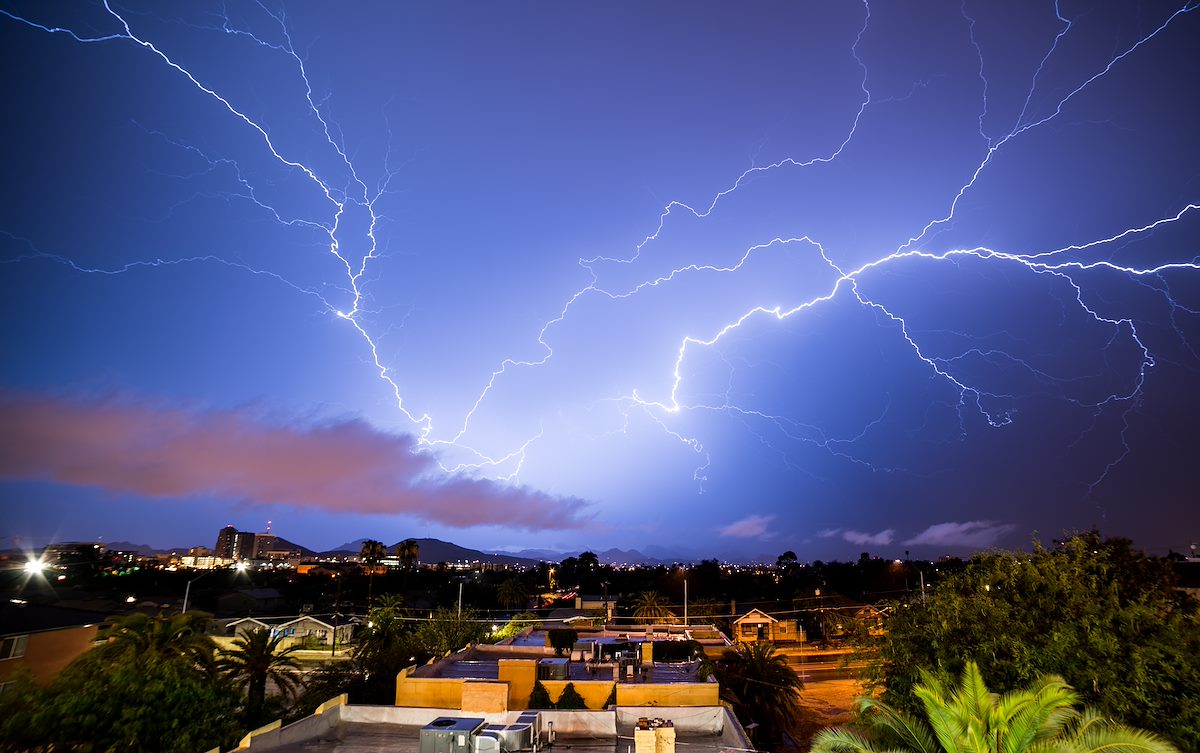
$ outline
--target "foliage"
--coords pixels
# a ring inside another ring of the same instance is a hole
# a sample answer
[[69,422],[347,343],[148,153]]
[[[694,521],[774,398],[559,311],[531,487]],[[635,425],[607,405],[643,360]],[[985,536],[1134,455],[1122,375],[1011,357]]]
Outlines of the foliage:
[[526,611],[515,615],[498,631],[493,634],[493,639],[497,641],[509,638],[515,636],[527,627],[538,624],[539,618],[535,613]]
[[465,609],[460,613],[455,610],[439,608],[429,620],[425,621],[417,631],[417,643],[425,653],[436,656],[460,649],[472,643],[477,642],[487,633],[486,629],[473,610]]
[[239,733],[237,718],[238,693],[222,680],[207,676],[190,657],[153,652],[137,655],[120,646],[117,651],[101,648],[80,656],[43,688],[30,683],[18,683],[0,696],[0,733],[0,751],[73,751],[79,753],[97,753],[118,750],[134,753],[186,753],[233,745]]
[[662,624],[676,622],[674,613],[668,608],[661,595],[655,591],[643,591],[635,598],[633,618],[641,623],[655,623]]
[[389,595],[380,597],[378,606],[369,612],[367,622],[359,629],[351,652],[352,662],[351,666],[330,667],[317,679],[329,690],[337,691],[320,698],[319,703],[340,692],[348,692],[353,703],[395,703],[395,678],[403,668],[428,658],[432,653],[422,648],[412,621],[405,619],[407,615],[399,600]]
[[568,682],[555,705],[556,708],[562,710],[585,710],[587,707],[585,701],[575,688],[573,683]]
[[578,638],[578,632],[571,628],[553,628],[548,631],[547,635],[550,646],[554,649],[556,656],[562,656],[565,652],[569,652],[574,646]]
[[509,609],[513,609],[524,607],[528,601],[528,593],[524,586],[518,578],[514,577],[510,577],[499,585],[497,592],[497,598],[500,604]]
[[368,577],[368,612],[371,608],[373,592],[373,578],[378,565],[386,555],[386,548],[379,540],[368,539],[363,541],[359,556],[360,561],[366,566]]
[[539,680],[535,682],[528,704],[528,708],[536,710],[554,709],[555,705],[544,685]]
[[883,637],[866,641],[874,683],[885,690],[883,701],[912,713],[920,707],[915,691],[923,669],[957,673],[975,656],[982,671],[1000,688],[1014,688],[1032,682],[1042,674],[1057,674],[1080,691],[1083,701],[1105,715],[1166,735],[1182,748],[1200,751],[1200,620],[1195,605],[1173,589],[1167,564],[1133,552],[1127,540],[1100,541],[1096,533],[1074,536],[1053,552],[1037,546],[1033,554],[997,553],[977,556],[964,571],[947,579],[922,602],[898,609]]
[[773,645],[766,641],[750,644],[741,644],[725,653],[716,660],[705,659],[699,674],[702,678],[714,674],[719,684],[722,699],[730,703],[743,726],[755,722],[759,725],[752,733],[756,747],[771,748],[797,719],[800,713],[799,692],[803,687],[802,681],[788,665],[785,657],[776,653]]
[[420,546],[414,539],[406,539],[397,545],[396,550],[396,554],[401,563],[404,570],[411,570],[415,562],[419,559],[420,551]]
[[703,655],[703,647],[696,641],[692,640],[676,641],[654,641],[652,651],[654,662],[675,662],[690,661],[698,655]]
[[105,655],[111,657],[123,656],[146,657],[181,657],[193,661],[202,666],[211,668],[215,642],[207,635],[208,617],[195,613],[154,617],[142,614],[114,618],[111,625],[99,637],[108,641],[102,648]]
[[922,708],[918,717],[867,698],[858,702],[861,729],[824,730],[814,739],[812,753],[908,753],[1031,753],[1035,751],[1058,750],[1081,753],[1120,750],[1144,753],[1176,753],[1176,748],[1157,736],[1113,723],[1088,710],[1076,711],[1079,695],[1058,676],[1042,676],[1029,687],[998,695],[989,692],[975,662],[967,662],[957,687],[950,687],[928,672],[913,690]]
[[268,679],[286,695],[291,693],[300,685],[296,675],[300,667],[294,653],[298,650],[297,646],[281,649],[282,635],[273,636],[268,629],[263,628],[249,631],[233,641],[233,649],[222,650],[218,664],[234,687],[247,689],[246,720],[247,726],[252,727],[270,720],[262,718]]

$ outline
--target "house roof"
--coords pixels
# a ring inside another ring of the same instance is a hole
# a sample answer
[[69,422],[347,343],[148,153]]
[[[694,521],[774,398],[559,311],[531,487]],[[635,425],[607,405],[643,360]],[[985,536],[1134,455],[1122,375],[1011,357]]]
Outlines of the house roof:
[[762,622],[764,617],[766,622],[774,623],[779,621],[777,619],[762,611],[756,608],[754,608],[734,621],[734,625],[747,621],[756,616],[761,619],[754,619],[755,622]]
[[110,615],[105,612],[72,609],[50,605],[14,602],[10,600],[0,601],[0,636],[33,633],[66,628],[96,625],[106,621]]

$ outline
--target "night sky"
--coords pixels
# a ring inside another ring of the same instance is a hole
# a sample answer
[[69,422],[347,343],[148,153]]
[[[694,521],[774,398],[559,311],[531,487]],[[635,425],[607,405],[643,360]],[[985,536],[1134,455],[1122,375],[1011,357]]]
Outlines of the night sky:
[[318,550],[357,538],[436,537],[487,550],[621,548],[678,556],[773,557],[788,548],[804,559],[963,553],[1093,527],[1159,554],[1200,540],[1200,96],[1200,8],[1194,1],[637,3],[2,2],[0,22],[4,202],[0,202],[0,510],[0,548],[52,538],[211,546],[221,525],[273,532]]

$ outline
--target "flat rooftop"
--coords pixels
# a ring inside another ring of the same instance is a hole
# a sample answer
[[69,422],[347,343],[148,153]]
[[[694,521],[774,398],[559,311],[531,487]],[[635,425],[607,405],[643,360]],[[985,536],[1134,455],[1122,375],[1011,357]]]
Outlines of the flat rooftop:
[[[497,658],[472,658],[448,661],[434,666],[427,671],[415,672],[412,676],[455,679],[499,680],[499,666]],[[640,682],[655,683],[691,683],[700,682],[696,675],[697,663],[663,663],[643,664]],[[584,662],[573,661],[568,664],[567,680],[612,680],[613,664],[600,664],[591,669]]]
[[[361,722],[342,722],[328,734],[319,738],[272,748],[275,753],[418,753],[420,726],[414,726]],[[624,753],[633,743],[633,726],[620,730],[616,736],[604,738],[559,735],[556,744],[546,751],[569,747],[572,753]],[[677,747],[686,749],[688,753],[720,753],[728,749],[722,742],[722,736],[717,734],[679,734],[677,738]]]
[[[570,748],[571,753],[625,753],[632,748],[635,725],[639,716],[656,716],[674,720],[678,750],[688,753],[720,753],[749,748],[744,732],[729,712],[722,707],[645,707],[592,712],[542,711],[543,725],[552,724],[556,732],[556,745],[542,750],[546,753]],[[250,753],[419,753],[420,730],[435,717],[446,715],[446,711],[393,707],[340,705],[282,728],[255,736],[249,744]],[[509,715],[515,721],[516,711],[502,716],[453,712],[451,716],[488,717],[489,723],[503,723]]]

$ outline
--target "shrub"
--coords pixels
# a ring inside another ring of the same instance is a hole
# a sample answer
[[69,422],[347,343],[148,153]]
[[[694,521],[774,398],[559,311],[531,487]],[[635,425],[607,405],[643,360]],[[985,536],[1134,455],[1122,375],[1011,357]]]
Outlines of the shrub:
[[562,656],[565,652],[569,651],[573,648],[578,637],[577,631],[570,628],[553,628],[548,631],[548,638],[550,646],[554,648],[556,656]]
[[543,685],[540,680],[535,682],[528,704],[528,709],[554,709],[555,705],[544,685]]
[[585,710],[587,707],[583,698],[576,690],[573,683],[568,683],[565,687],[555,707],[561,710]]

